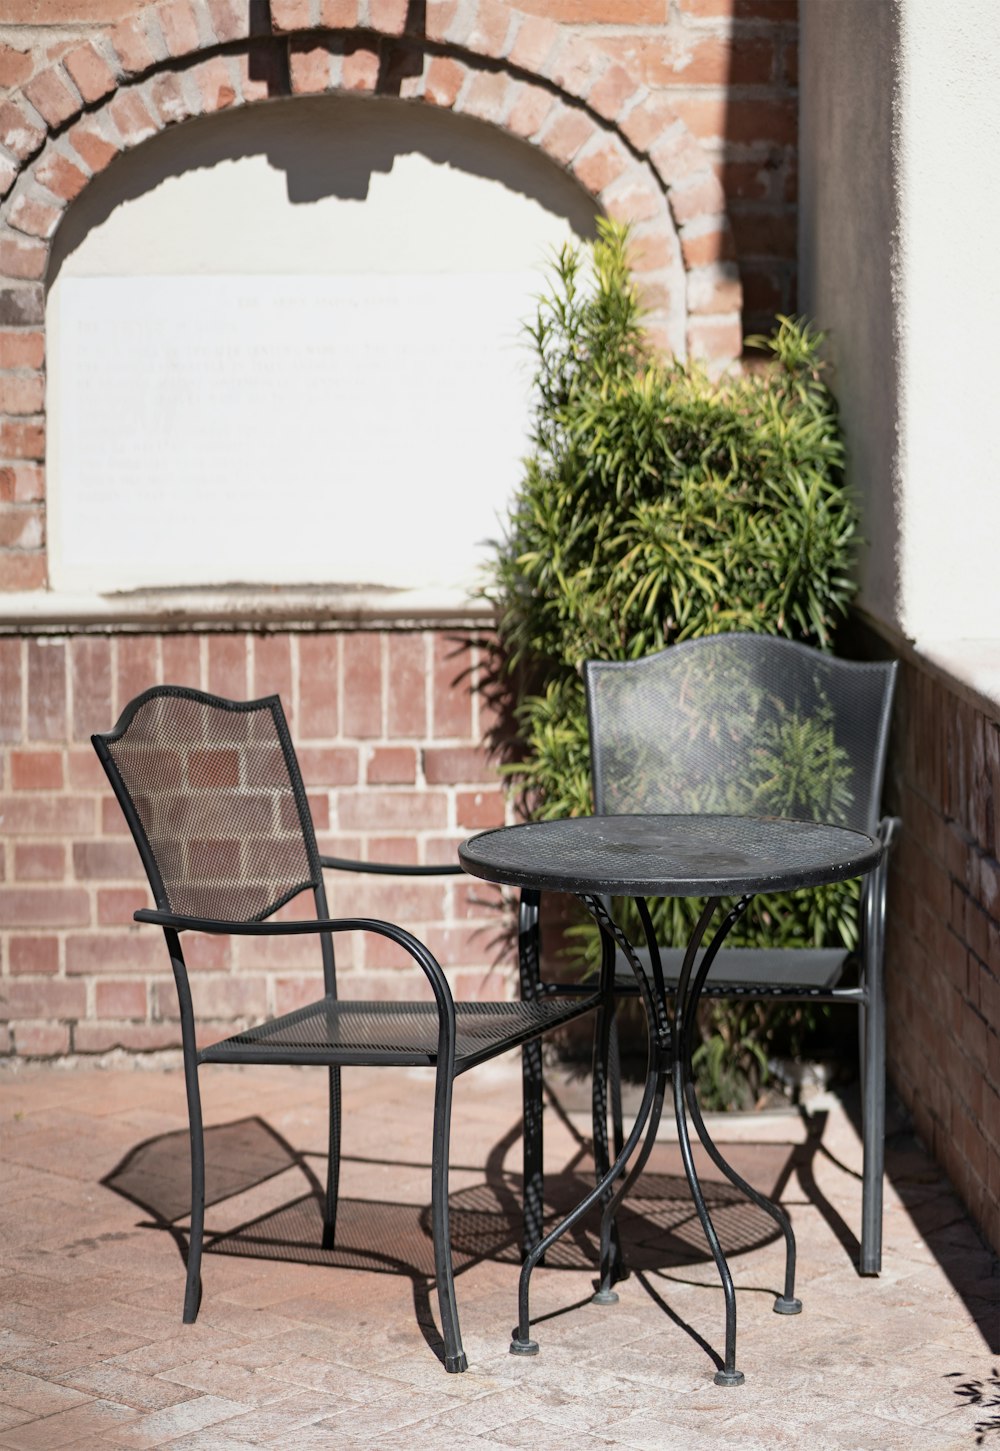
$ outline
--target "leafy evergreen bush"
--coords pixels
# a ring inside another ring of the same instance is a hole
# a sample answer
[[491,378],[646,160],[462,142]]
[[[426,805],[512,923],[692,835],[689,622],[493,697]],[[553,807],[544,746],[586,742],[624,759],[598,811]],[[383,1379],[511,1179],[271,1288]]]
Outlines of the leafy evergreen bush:
[[[678,641],[718,632],[749,631],[782,635],[830,649],[832,631],[851,597],[857,511],[842,479],[843,449],[834,400],[824,382],[818,352],[822,336],[800,321],[782,319],[772,338],[753,340],[771,356],[768,366],[714,382],[695,364],[655,358],[645,349],[638,296],[627,269],[627,230],[607,222],[590,250],[563,249],[530,331],[535,353],[537,401],[530,455],[486,593],[494,600],[519,734],[518,757],[508,768],[529,815],[540,819],[592,810],[582,661],[634,659]],[[852,944],[856,936],[856,890],[850,885],[759,900],[734,945]],[[663,942],[683,944],[700,903],[678,901],[659,904],[657,925]],[[825,744],[807,733],[791,743],[806,764]],[[762,1055],[748,1047],[747,1072],[759,1079]]]

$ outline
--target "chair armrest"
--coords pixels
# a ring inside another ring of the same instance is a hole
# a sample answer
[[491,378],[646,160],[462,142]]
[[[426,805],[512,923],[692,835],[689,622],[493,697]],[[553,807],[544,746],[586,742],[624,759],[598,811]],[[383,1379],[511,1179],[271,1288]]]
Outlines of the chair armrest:
[[463,875],[463,869],[459,864],[449,865],[409,865],[364,861],[321,855],[319,859],[322,866],[327,868],[362,873],[413,876]]
[[279,921],[241,921],[235,922],[201,918],[155,909],[139,909],[134,914],[134,920],[177,932],[194,931],[210,934],[250,936],[282,936],[329,932],[366,931],[388,938],[404,949],[416,961],[430,981],[440,1008],[454,1019],[454,1004],[452,994],[442,968],[428,948],[410,933],[395,924],[377,919],[361,918],[314,919]]

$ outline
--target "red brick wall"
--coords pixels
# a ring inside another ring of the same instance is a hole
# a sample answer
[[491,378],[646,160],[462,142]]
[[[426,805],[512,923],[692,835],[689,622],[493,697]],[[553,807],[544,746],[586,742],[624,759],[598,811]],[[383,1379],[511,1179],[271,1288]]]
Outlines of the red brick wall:
[[[537,147],[589,192],[600,210],[635,225],[635,262],[656,340],[723,364],[739,355],[743,334],[794,305],[796,0],[412,0],[271,0],[268,16],[245,0],[6,0],[0,44],[0,590],[46,589],[45,289],[52,238],[79,194],[125,150],[186,119],[288,95],[335,91],[393,95],[470,115]],[[109,726],[126,699],[154,679],[189,681],[238,696],[277,689],[288,704],[323,837],[352,851],[434,857],[470,831],[500,818],[501,797],[483,762],[479,706],[449,675],[445,637],[431,631],[313,635],[93,636],[66,639],[0,638],[0,788],[0,916],[6,1048],[36,1054],[175,1043],[172,990],[162,976],[162,945],[127,923],[140,894],[136,866],[85,737]],[[393,910],[440,950],[461,992],[476,991],[493,958],[496,920],[477,887],[422,884],[408,889],[366,886],[366,910]],[[266,972],[250,943],[204,960],[199,976],[217,1024],[287,1006],[301,990],[302,940],[291,940],[278,971]],[[378,959],[361,956],[347,967],[361,979],[384,970],[389,991],[398,980]],[[357,903],[354,881],[333,894],[333,910]]]
[[[480,662],[475,648],[452,635],[431,631],[292,634],[131,635],[0,640],[0,739],[4,744],[0,802],[0,1050],[26,1056],[179,1046],[176,999],[161,932],[131,923],[135,908],[153,904],[135,848],[88,737],[92,731],[109,729],[130,697],[159,680],[191,685],[242,699],[278,691],[289,716],[323,852],[369,859],[430,863],[455,861],[455,844],[473,831],[503,822],[504,799],[480,743],[489,727],[485,705],[470,688]],[[439,956],[459,997],[504,996],[512,981],[499,943],[499,893],[463,877],[411,881],[327,873],[331,913],[382,916],[405,923]],[[322,972],[310,939],[190,939],[196,1006],[213,1038],[231,1029],[232,1022],[284,1011],[317,994]],[[394,946],[371,936],[338,941],[338,966],[345,996],[390,996],[424,992],[423,977]],[[311,898],[296,909],[311,915]]]
[[930,673],[911,657],[903,662],[893,741],[893,805],[904,821],[890,880],[887,971],[889,1074],[914,1116],[918,1129],[994,1247],[1000,1250],[1000,823],[994,805],[1000,797],[1000,728],[993,717],[937,673]]

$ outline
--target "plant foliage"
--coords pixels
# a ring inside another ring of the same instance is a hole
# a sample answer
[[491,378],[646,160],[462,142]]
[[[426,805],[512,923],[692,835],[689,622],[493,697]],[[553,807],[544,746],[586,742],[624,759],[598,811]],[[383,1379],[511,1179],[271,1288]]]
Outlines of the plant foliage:
[[[586,714],[580,667],[585,659],[634,659],[686,639],[731,631],[770,632],[826,648],[852,594],[857,512],[842,479],[843,447],[836,410],[818,355],[823,336],[798,319],[782,318],[771,338],[752,340],[770,357],[767,366],[715,381],[695,364],[652,357],[644,342],[639,299],[627,267],[628,230],[606,222],[590,249],[563,248],[529,331],[535,358],[536,403],[531,449],[486,592],[495,601],[519,736],[517,758],[508,768],[527,814],[540,819],[592,810]],[[834,815],[843,786],[828,721],[790,719],[762,747],[761,805],[780,812],[782,789],[819,794]],[[854,944],[857,893],[848,885],[759,900],[739,939],[745,945]],[[679,900],[660,904],[657,923],[662,942],[684,943],[700,904]]]

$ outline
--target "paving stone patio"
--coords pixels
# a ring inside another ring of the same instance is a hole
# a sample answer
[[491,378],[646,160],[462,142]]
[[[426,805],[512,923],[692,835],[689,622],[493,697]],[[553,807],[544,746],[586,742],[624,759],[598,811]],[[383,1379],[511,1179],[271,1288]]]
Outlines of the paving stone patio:
[[[203,1072],[210,1200],[202,1309],[196,1326],[181,1325],[187,1137],[182,1074],[176,1066],[9,1068],[0,1073],[0,1247],[0,1448],[169,1448],[190,1451],[267,1446],[495,1451],[524,1445],[558,1451],[808,1447],[823,1451],[966,1451],[1000,1445],[1000,1304],[998,1266],[917,1140],[898,1122],[889,1140],[884,1268],[879,1279],[859,1279],[854,1268],[860,1200],[860,1144],[848,1110],[830,1095],[814,1098],[806,1111],[789,1110],[713,1121],[737,1168],[788,1207],[798,1236],[801,1317],[772,1314],[784,1258],[770,1222],[705,1167],[706,1192],[738,1284],[740,1389],[719,1389],[712,1381],[722,1343],[723,1298],[685,1189],[676,1145],[664,1134],[621,1226],[633,1272],[614,1307],[591,1306],[594,1225],[571,1237],[534,1276],[532,1309],[541,1355],[519,1360],[506,1350],[516,1311],[520,1137],[518,1066],[509,1060],[459,1079],[456,1094],[451,1203],[459,1306],[470,1371],[449,1377],[440,1365],[428,1214],[432,1080],[427,1072],[357,1070],[345,1073],[345,1153],[338,1249],[321,1251],[316,1191],[324,1172],[324,1074],[315,1070],[209,1068]],[[578,1198],[591,1168],[578,1086],[557,1084],[546,1112],[547,1195],[556,1209]]]

